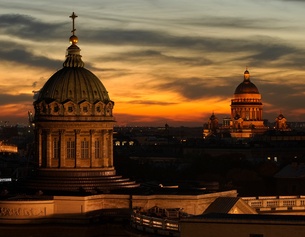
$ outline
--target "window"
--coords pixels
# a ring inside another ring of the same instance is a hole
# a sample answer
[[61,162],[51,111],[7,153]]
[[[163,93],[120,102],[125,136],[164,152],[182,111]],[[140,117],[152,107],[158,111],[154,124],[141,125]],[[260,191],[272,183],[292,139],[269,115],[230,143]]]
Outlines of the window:
[[68,112],[71,112],[69,113],[73,112],[73,107],[72,106],[68,106]]
[[88,111],[88,107],[86,106],[83,107],[83,112],[87,113]]
[[95,142],[95,157],[96,159],[101,158],[100,145],[100,141],[97,139]]
[[54,110],[54,112],[58,112],[59,110],[59,106],[57,105],[55,105]]
[[67,159],[74,159],[75,157],[75,141],[70,138],[69,139],[67,142]]
[[87,139],[85,137],[83,141],[81,141],[81,158],[84,159],[89,158],[89,141],[85,140]]
[[53,157],[54,159],[58,159],[59,157],[59,140],[58,138],[54,138],[53,141]]
[[97,112],[101,112],[101,107],[99,106],[97,106],[96,110]]

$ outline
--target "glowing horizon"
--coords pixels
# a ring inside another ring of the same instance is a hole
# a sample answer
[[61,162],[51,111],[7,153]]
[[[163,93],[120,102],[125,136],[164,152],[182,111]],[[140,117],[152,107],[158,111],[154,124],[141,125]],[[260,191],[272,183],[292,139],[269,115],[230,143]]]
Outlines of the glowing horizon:
[[305,18],[302,13],[305,2],[277,0],[253,2],[249,0],[233,2],[227,0],[205,1],[185,1],[181,0],[155,1],[122,0],[116,1],[102,1],[90,0],[85,3],[81,1],[43,1],[27,3],[5,0],[0,3],[0,39],[2,46],[0,50],[0,68],[1,72],[0,105],[1,111],[0,120],[7,121],[26,122],[28,110],[33,111],[33,92],[40,89],[53,73],[62,67],[71,34],[71,21],[68,16],[74,11],[79,16],[76,20],[76,34],[86,68],[99,77],[109,93],[110,98],[115,102],[114,113],[118,125],[135,125],[160,126],[166,124],[177,126],[200,126],[207,121],[214,111],[219,120],[230,115],[230,101],[238,84],[242,82],[244,70],[248,67],[252,81],[258,88],[262,96],[264,118],[272,122],[281,111],[289,121],[305,121],[305,70],[303,64],[305,57],[305,28],[302,24]]

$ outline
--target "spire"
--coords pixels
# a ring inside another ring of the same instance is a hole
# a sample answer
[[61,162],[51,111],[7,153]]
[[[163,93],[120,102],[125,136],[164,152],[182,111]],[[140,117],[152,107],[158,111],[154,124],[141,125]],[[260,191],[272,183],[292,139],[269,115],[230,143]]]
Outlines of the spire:
[[246,68],[246,69],[244,73],[244,81],[250,81],[250,74],[247,67]]
[[72,18],[72,24],[73,22],[72,27],[72,31],[70,31],[74,34],[73,35],[75,35],[74,32],[75,34],[76,29],[75,28],[75,18],[78,17],[74,12],[73,12],[71,16],[68,17]]
[[73,12],[71,16],[69,16],[72,20],[72,28],[71,33],[72,31],[72,35],[69,39],[71,46],[67,49],[67,53],[65,62],[63,64],[64,67],[84,67],[84,62],[81,60],[80,49],[76,44],[78,43],[78,38],[75,34],[76,29],[75,28],[75,18],[78,17],[74,12]]

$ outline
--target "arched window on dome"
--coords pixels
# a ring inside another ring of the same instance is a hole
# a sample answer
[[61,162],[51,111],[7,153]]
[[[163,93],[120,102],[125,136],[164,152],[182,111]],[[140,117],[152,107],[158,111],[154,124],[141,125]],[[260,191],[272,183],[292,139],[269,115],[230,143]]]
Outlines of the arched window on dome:
[[49,104],[50,112],[51,115],[56,115],[60,114],[61,108],[61,104],[58,103],[54,101],[55,102],[52,102]]
[[80,108],[80,114],[83,115],[91,115],[91,105],[88,101],[84,101],[79,104]]
[[71,101],[69,101],[63,104],[64,110],[64,114],[67,115],[75,115],[76,113],[76,105]]
[[105,115],[108,116],[112,116],[112,113],[113,105],[110,101],[106,106],[105,111]]
[[105,105],[103,102],[99,101],[100,102],[96,102],[94,105],[94,114],[97,115],[104,115]]

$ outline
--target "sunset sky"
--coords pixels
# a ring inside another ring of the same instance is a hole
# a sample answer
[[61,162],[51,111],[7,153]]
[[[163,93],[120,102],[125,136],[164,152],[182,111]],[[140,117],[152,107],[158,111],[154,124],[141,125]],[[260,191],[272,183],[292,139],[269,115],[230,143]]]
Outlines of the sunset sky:
[[27,122],[27,111],[33,111],[33,91],[39,90],[54,72],[62,68],[71,33],[72,25],[70,16],[73,11],[78,15],[75,26],[85,67],[99,77],[109,93],[111,99],[115,102],[114,113],[118,125],[161,126],[167,123],[171,126],[202,126],[214,112],[220,121],[230,114],[230,103],[236,87],[243,81],[243,73],[247,67],[251,76],[251,80],[258,88],[261,94],[264,106],[263,117],[273,122],[280,112],[284,114],[288,121],[305,121],[305,0],[212,0],[64,0],[34,0],[30,1],[12,0],[0,0],[0,120],[21,123]]

